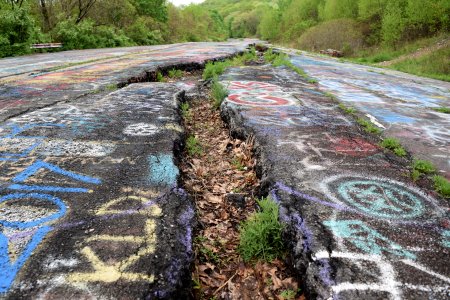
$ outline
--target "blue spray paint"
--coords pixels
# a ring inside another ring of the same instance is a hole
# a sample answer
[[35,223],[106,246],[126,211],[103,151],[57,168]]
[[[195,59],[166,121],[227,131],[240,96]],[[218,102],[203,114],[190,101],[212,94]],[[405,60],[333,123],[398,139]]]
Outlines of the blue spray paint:
[[446,230],[442,232],[442,239],[441,244],[445,247],[450,248],[450,230]]
[[20,158],[26,157],[37,147],[42,143],[45,137],[41,136],[21,136],[20,134],[34,128],[39,127],[65,127],[65,125],[63,124],[43,123],[45,124],[32,124],[26,125],[21,127],[15,124],[10,125],[11,129],[11,133],[7,135],[0,137],[0,140],[5,139],[10,139],[14,138],[21,139],[33,139],[38,140],[34,144],[18,153],[0,153],[0,161],[16,161]]
[[22,267],[27,260],[32,254],[34,250],[39,244],[45,236],[52,228],[48,226],[45,226],[38,229],[29,242],[24,250],[15,262],[11,263],[9,255],[8,240],[6,236],[1,233],[0,234],[0,293],[6,293],[9,289],[15,278],[18,272]]
[[405,189],[390,183],[379,182],[371,180],[352,180],[340,184],[338,191],[339,195],[349,204],[369,215],[381,218],[394,219],[401,219],[414,218],[422,215],[425,209],[421,200],[417,197]]
[[[43,226],[38,228],[16,261],[12,263],[9,256],[8,238],[4,234],[0,232],[0,293],[4,293],[7,292],[14,280],[17,274],[27,260],[45,236],[52,228],[49,226]],[[48,222],[56,220],[65,215],[67,209],[64,203],[58,198],[52,195],[36,193],[31,193],[29,194],[12,194],[4,196],[0,198],[0,203],[6,202],[10,200],[31,199],[29,198],[36,199],[43,202],[49,202],[58,207],[58,211],[49,216],[40,219],[27,221],[14,221],[0,220],[0,224],[6,227],[10,227],[20,229],[32,228]]]
[[0,223],[4,226],[21,229],[25,229],[37,226],[44,223],[55,220],[63,216],[66,212],[66,207],[64,203],[58,198],[51,195],[38,193],[31,193],[27,194],[23,193],[19,193],[17,194],[11,194],[4,196],[0,198],[0,203],[6,202],[10,200],[19,199],[36,199],[42,202],[49,202],[57,206],[59,210],[55,213],[51,215],[37,220],[29,221],[13,221],[13,222],[0,219]]
[[179,172],[178,168],[175,165],[172,156],[167,154],[158,154],[157,156],[152,155],[148,158],[150,170],[149,178],[151,183],[156,184],[162,184],[168,186],[170,186],[176,183]]
[[[393,254],[397,256],[404,257],[414,260],[416,259],[416,255],[404,249],[399,245],[395,243],[388,238],[382,235],[359,220],[339,220],[335,221],[326,221],[322,223],[330,228],[336,236],[347,240],[360,249],[369,254],[377,255],[381,255],[385,252]],[[387,244],[387,246],[382,246],[379,244]]]
[[66,176],[75,180],[80,181],[84,183],[97,184],[97,185],[101,183],[100,179],[87,176],[71,172],[63,169],[55,165],[39,160],[36,161],[36,162],[20,173],[13,178],[12,180],[15,184],[9,186],[8,189],[29,191],[52,192],[88,192],[89,190],[85,188],[75,188],[52,186],[41,186],[35,185],[31,186],[20,184],[27,180],[30,177],[38,172],[42,168],[44,168],[61,175]]

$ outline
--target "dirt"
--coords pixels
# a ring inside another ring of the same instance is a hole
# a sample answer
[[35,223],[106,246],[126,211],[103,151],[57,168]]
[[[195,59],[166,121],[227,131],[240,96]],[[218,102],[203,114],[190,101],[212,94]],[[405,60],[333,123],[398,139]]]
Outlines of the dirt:
[[238,252],[239,238],[239,224],[256,210],[255,198],[260,183],[255,173],[256,162],[253,154],[253,142],[251,137],[245,141],[231,138],[228,129],[220,117],[219,111],[214,109],[206,88],[201,88],[197,97],[189,101],[190,109],[184,120],[187,136],[194,136],[201,146],[201,154],[192,155],[186,150],[181,167],[185,188],[194,199],[197,210],[199,225],[194,241],[195,265],[192,272],[193,284],[192,296],[196,299],[302,299],[304,296],[299,295],[283,298],[282,293],[289,290],[297,292],[299,287],[298,280],[290,275],[288,266],[281,259],[269,263],[263,262],[244,263]]

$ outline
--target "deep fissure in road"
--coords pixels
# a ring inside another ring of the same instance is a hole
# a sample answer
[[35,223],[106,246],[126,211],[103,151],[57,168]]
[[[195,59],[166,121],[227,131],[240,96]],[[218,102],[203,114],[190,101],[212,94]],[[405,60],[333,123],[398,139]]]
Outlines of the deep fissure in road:
[[212,100],[208,96],[208,89],[200,86],[198,95],[189,99],[183,106],[183,112],[187,138],[185,153],[181,167],[184,186],[193,198],[197,210],[198,228],[194,242],[195,256],[195,265],[192,272],[193,287],[192,292],[195,299],[210,299],[214,297],[225,299],[258,299],[279,298],[284,293],[297,294],[298,284],[283,261],[277,259],[271,262],[244,263],[237,250],[239,243],[239,224],[256,210],[255,198],[259,188],[259,181],[255,173],[256,162],[253,153],[253,143],[251,137],[245,141],[232,138],[226,125],[222,120],[218,110],[213,108]]

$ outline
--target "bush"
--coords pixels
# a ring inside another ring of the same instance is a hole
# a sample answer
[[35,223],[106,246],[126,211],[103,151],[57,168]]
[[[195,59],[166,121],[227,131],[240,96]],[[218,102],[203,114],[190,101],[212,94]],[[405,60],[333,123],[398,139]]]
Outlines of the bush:
[[35,36],[39,30],[36,26],[33,20],[25,8],[17,8],[13,10],[5,9],[0,9],[0,57],[26,54],[31,52],[30,47],[33,36]]
[[67,20],[59,23],[54,30],[57,40],[64,44],[64,49],[84,49],[123,46],[130,46],[134,44],[121,30],[117,30],[111,26],[94,26],[94,22],[90,20],[86,20],[75,26],[73,20]]
[[221,83],[220,84],[215,76],[211,89],[211,93],[212,97],[214,100],[214,108],[218,109],[222,103],[224,99],[228,96],[228,91],[223,87]]
[[302,35],[298,41],[299,47],[306,50],[316,51],[330,48],[342,51],[346,55],[350,55],[354,52],[359,50],[363,45],[363,35],[361,29],[356,21],[349,19],[338,19],[322,23],[309,29]]
[[269,198],[264,198],[256,202],[260,207],[260,211],[253,214],[245,221],[241,224],[240,231],[240,238],[239,251],[245,261],[248,261],[254,258],[269,261],[281,256],[283,253],[284,247],[282,237],[283,226],[278,219],[279,213],[279,209],[277,204]]
[[139,17],[133,24],[126,29],[126,35],[135,43],[139,45],[154,45],[164,42],[160,30],[151,30],[152,25],[148,23],[154,23],[150,20],[148,20],[144,17]]

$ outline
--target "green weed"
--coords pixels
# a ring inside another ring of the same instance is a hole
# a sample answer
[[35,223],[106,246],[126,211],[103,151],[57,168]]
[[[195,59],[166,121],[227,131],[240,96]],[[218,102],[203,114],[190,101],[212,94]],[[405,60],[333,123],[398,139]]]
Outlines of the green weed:
[[377,127],[374,125],[369,121],[362,118],[358,118],[357,120],[358,124],[359,124],[363,127],[366,132],[376,134],[381,134],[382,130]]
[[436,191],[440,194],[445,198],[450,198],[450,182],[445,178],[441,176],[437,175],[436,174],[433,178],[434,184]]
[[282,291],[280,295],[279,296],[284,300],[294,300],[297,293],[296,291],[288,289],[289,290],[286,290]]
[[282,237],[283,225],[278,221],[279,213],[279,209],[277,204],[269,198],[264,198],[257,201],[261,211],[256,212],[249,216],[249,218],[241,224],[240,231],[240,243],[238,249],[245,262],[253,259],[261,259],[265,261],[270,261],[278,257],[281,257],[284,251]]
[[447,114],[450,114],[450,107],[441,107],[437,108],[431,108],[435,111]]
[[157,72],[156,75],[156,81],[159,82],[165,82],[166,80],[163,75],[159,72]]
[[181,107],[182,117],[187,120],[188,119],[190,119],[191,115],[189,109],[190,111],[190,106],[188,102],[183,102],[182,104],[181,102]]
[[175,69],[171,69],[173,70],[169,70],[168,75],[169,78],[179,78],[183,77],[183,72],[181,70]]
[[211,88],[211,94],[214,101],[213,107],[216,109],[220,108],[220,106],[225,98],[228,96],[228,91],[224,88],[222,84],[218,82],[217,78],[216,77],[213,81]]
[[199,156],[203,154],[203,150],[198,140],[195,136],[189,136],[186,141],[186,145],[187,151],[190,156]]
[[436,172],[436,169],[432,163],[428,161],[424,160],[414,160],[413,163],[412,173],[411,174],[413,181],[417,181],[423,174],[432,174]]
[[118,89],[118,88],[117,84],[108,84],[105,88],[105,90],[110,91],[114,91]]
[[220,262],[219,256],[210,249],[207,247],[202,246],[199,250],[200,250],[200,253],[204,256],[206,260],[214,263],[217,264]]
[[386,138],[379,144],[384,148],[389,149],[393,151],[397,156],[401,157],[405,157],[407,154],[406,150],[405,150],[397,139],[393,138]]
[[341,103],[340,104],[339,102],[338,107],[347,114],[354,115],[356,113],[356,109],[352,107],[348,107]]
[[228,59],[224,61],[212,62],[208,62],[206,65],[202,76],[204,80],[212,79],[219,76],[224,73],[224,72],[228,67],[245,65],[244,64],[257,59],[256,52],[255,48],[253,48],[248,52],[247,52],[242,55],[237,56],[232,59]]
[[242,171],[246,170],[245,164],[244,166],[241,161],[242,160],[240,160],[236,158],[235,157],[232,161],[232,164],[237,170]]
[[304,70],[296,66],[290,61],[289,56],[283,53],[274,53],[272,49],[270,49],[264,53],[264,58],[266,62],[266,63],[270,63],[275,67],[285,66],[289,68],[304,78],[310,83],[314,84],[317,83],[317,80],[310,78]]

